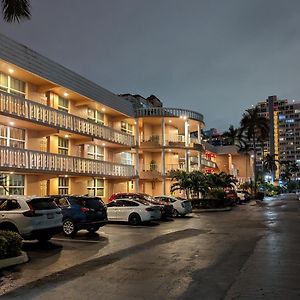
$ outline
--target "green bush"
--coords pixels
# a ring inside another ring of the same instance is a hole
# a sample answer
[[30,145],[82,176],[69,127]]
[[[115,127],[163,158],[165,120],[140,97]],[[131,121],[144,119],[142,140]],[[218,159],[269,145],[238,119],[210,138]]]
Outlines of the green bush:
[[1,230],[0,233],[0,259],[15,257],[21,255],[22,240],[21,236],[17,233],[14,232]]

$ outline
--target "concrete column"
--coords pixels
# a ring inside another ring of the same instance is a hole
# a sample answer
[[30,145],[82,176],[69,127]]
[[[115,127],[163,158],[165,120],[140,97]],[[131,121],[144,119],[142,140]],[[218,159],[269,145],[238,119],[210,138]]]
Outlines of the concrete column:
[[135,160],[135,186],[136,184],[135,190],[137,194],[139,191],[139,171],[140,173],[139,166],[139,139],[140,141],[139,132],[139,120],[140,119],[136,118],[135,123],[136,123],[135,130],[135,137],[136,135],[135,142],[136,157]]
[[202,141],[201,132],[200,124],[198,123],[197,128],[198,138],[198,142],[200,145]]
[[198,171],[201,171],[201,152],[199,152],[197,153],[198,165]]
[[189,133],[189,125],[188,120],[185,120],[185,148],[186,146],[185,154],[185,158],[186,172],[189,172],[189,166],[190,162],[189,161],[189,151],[188,149],[190,140]]
[[163,115],[162,117],[161,123],[162,131],[162,164],[161,169],[163,181],[163,195],[167,194],[166,193],[166,176],[165,159],[165,148],[166,144],[165,135],[165,119]]

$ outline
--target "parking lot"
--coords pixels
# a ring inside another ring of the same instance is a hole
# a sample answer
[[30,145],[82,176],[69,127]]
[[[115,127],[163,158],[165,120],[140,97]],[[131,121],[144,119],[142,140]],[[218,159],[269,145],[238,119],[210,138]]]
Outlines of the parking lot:
[[[291,201],[279,200],[268,203],[264,206],[242,205],[229,212],[195,214],[182,218],[138,226],[132,226],[125,224],[108,224],[92,235],[81,230],[75,238],[66,238],[62,235],[56,235],[46,247],[33,242],[25,242],[24,248],[31,258],[31,262],[2,273],[1,293],[12,291],[2,298],[7,299],[82,299],[83,295],[85,299],[230,299],[239,295],[239,299],[259,299],[264,294],[273,294],[272,280],[278,280],[279,275],[291,281],[285,270],[278,269],[276,264],[270,263],[269,258],[277,255],[276,259],[293,265],[294,273],[299,271],[290,258],[300,245],[294,241],[295,236],[291,230],[281,231],[280,228],[295,228],[299,210],[299,204],[295,199]],[[292,298],[299,295],[295,288],[284,292]],[[277,294],[283,291],[278,286],[274,288]],[[258,261],[262,266],[261,271],[257,270]],[[285,237],[285,245],[279,240]],[[289,255],[289,262],[284,258]]]

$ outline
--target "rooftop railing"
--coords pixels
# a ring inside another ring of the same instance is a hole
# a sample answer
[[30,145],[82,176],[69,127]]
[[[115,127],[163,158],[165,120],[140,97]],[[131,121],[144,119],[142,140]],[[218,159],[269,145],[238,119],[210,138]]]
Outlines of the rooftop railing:
[[50,153],[30,150],[0,146],[0,170],[16,170],[40,173],[52,173],[60,175],[100,176],[123,177],[134,177],[134,167],[129,165],[125,165],[83,158]]
[[176,108],[155,107],[151,108],[142,108],[136,109],[136,117],[176,117],[186,119],[192,119],[198,121],[203,122],[203,115],[200,113],[193,111],[184,109]]
[[103,125],[95,123],[86,119],[50,107],[15,95],[0,91],[0,114],[4,114],[9,116],[31,121],[47,126],[56,128],[60,130],[64,130],[82,135],[89,136],[98,139],[132,147],[134,144],[134,137],[131,135]]

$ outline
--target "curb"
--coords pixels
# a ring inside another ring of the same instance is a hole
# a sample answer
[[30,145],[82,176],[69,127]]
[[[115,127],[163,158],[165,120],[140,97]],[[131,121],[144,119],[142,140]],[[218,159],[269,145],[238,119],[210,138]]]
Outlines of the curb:
[[232,207],[224,207],[226,208],[212,209],[214,208],[210,209],[193,209],[192,212],[195,213],[212,212],[216,212],[231,211],[232,209]]
[[5,267],[10,267],[16,265],[28,262],[29,258],[28,259],[27,253],[22,251],[21,255],[16,257],[14,257],[3,259],[0,260],[0,269],[7,268]]

